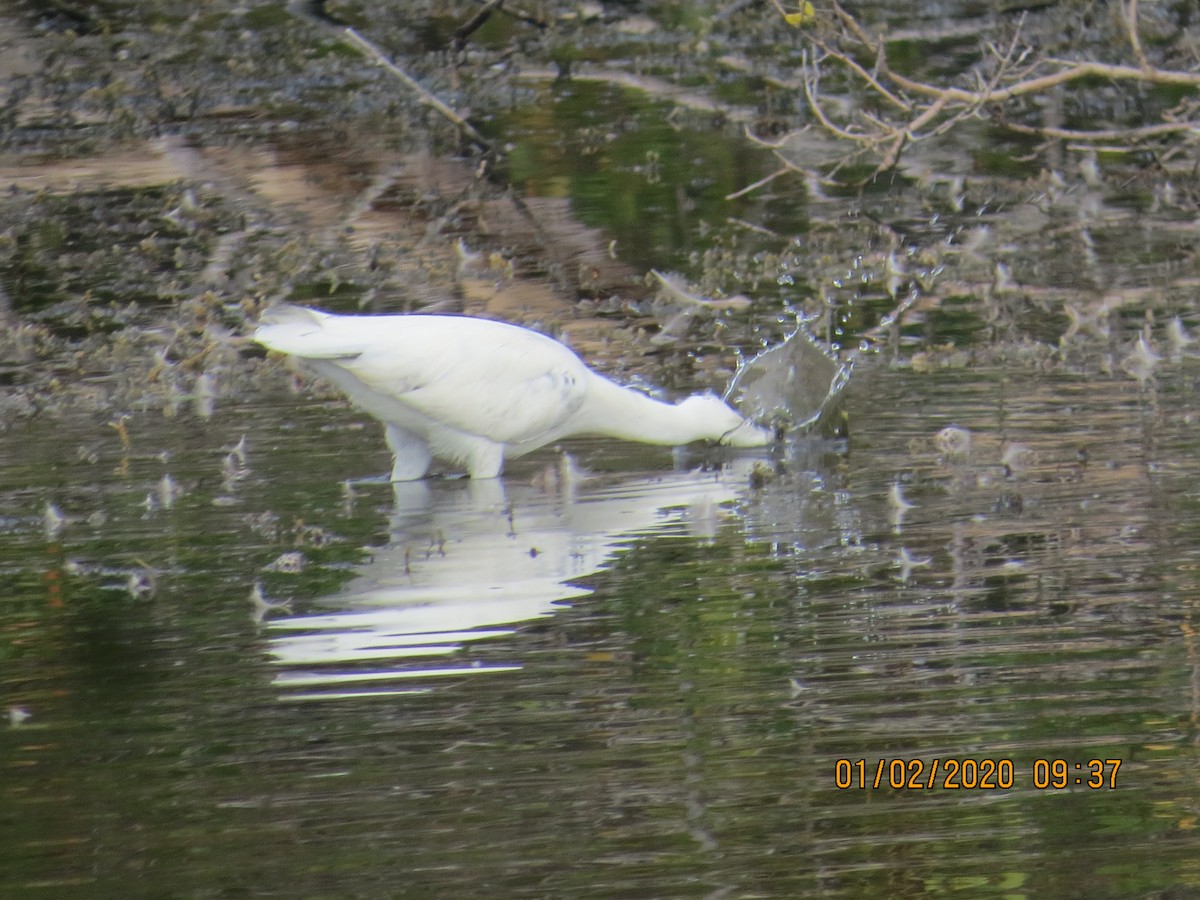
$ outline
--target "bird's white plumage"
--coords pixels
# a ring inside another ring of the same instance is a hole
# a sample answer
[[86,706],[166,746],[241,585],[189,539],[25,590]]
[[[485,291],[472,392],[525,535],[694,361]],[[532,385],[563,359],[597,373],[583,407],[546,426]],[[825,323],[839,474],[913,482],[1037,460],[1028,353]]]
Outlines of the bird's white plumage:
[[592,371],[570,349],[548,337],[518,326],[470,317],[421,315],[343,316],[283,304],[268,310],[253,338],[269,348],[298,357],[343,389],[353,401],[387,424],[388,442],[395,456],[394,481],[423,477],[431,455],[465,464],[473,478],[497,476],[506,457],[518,456],[566,436],[589,433],[663,444],[676,444],[704,438],[757,447],[770,441],[770,434],[745,422],[741,415],[713,396],[693,397],[674,407],[617,385]]
[[543,335],[511,325],[467,317],[435,316],[334,316],[295,307],[285,308],[286,322],[260,328],[255,339],[295,356],[333,363],[354,377],[369,391],[398,400],[417,413],[457,429],[501,443],[518,443],[534,440],[561,423],[581,406],[585,393],[586,366],[565,346]]

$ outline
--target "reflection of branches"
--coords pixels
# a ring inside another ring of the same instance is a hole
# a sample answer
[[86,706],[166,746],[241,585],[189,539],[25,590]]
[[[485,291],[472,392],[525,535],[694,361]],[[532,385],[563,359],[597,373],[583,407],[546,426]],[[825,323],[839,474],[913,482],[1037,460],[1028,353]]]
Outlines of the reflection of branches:
[[[805,59],[802,84],[804,96],[815,121],[835,138],[857,145],[858,151],[838,164],[834,172],[857,159],[875,159],[875,175],[895,165],[907,145],[948,132],[966,119],[979,118],[985,111],[1013,133],[1084,142],[1108,141],[1130,146],[1146,139],[1200,131],[1200,105],[1191,99],[1162,114],[1160,123],[1089,130],[1030,125],[1007,121],[1002,115],[1009,102],[1042,95],[1056,88],[1090,79],[1200,90],[1200,72],[1162,68],[1151,63],[1138,35],[1138,0],[1123,0],[1122,23],[1136,66],[1038,55],[1024,40],[1025,16],[1021,17],[1007,46],[986,42],[983,49],[991,75],[986,79],[976,71],[974,84],[945,86],[900,74],[890,67],[885,36],[871,36],[859,21],[834,0],[832,33],[821,34],[817,28],[805,31],[814,50]],[[882,112],[859,110],[854,118],[834,116],[820,89],[829,63],[835,63],[860,84]],[[786,168],[798,168],[777,151]],[[874,58],[870,69],[860,60]]]

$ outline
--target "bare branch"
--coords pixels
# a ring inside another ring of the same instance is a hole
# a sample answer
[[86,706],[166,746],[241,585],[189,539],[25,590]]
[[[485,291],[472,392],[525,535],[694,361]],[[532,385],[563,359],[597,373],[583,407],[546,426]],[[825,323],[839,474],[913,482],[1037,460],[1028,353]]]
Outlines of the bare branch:
[[461,116],[386,57],[377,46],[363,37],[354,28],[348,27],[342,32],[349,40],[369,55],[383,68],[403,83],[414,92],[422,103],[432,108],[457,127],[469,138],[484,150],[491,150],[489,142]]
[[1140,37],[1138,33],[1138,0],[1128,0],[1125,10],[1125,21],[1132,49],[1143,71],[1149,72],[1153,69],[1146,56],[1140,41]]
[[824,42],[814,38],[813,43],[828,55],[836,58],[862,78],[868,85],[886,99],[891,104],[906,112],[911,111],[911,105],[890,91],[878,81],[876,77],[869,73],[851,58],[826,46]]
[[836,17],[841,24],[856,38],[863,44],[868,47],[873,47],[882,42],[877,42],[868,37],[853,15],[845,11],[840,4],[834,0],[832,7]]
[[758,146],[773,150],[778,150],[785,146],[790,139],[791,133],[785,135],[775,142],[768,141],[756,135],[755,136],[748,126],[743,126],[743,133],[746,139],[752,143]]
[[1148,126],[1087,131],[1044,126],[1027,126],[1011,122],[1004,123],[1005,127],[1017,133],[1066,140],[1076,140],[1088,142],[1106,140],[1128,142],[1141,139],[1191,131],[1200,133],[1200,120],[1187,122],[1165,123]]
[[981,97],[978,92],[951,87],[941,87],[913,80],[893,72],[888,76],[906,90],[929,97],[940,97],[965,103],[996,103],[1028,94],[1043,92],[1051,87],[1091,77],[1108,78],[1114,80],[1130,80],[1165,85],[1200,87],[1200,73],[1155,69],[1145,71],[1136,67],[1086,61],[1082,62],[1050,59],[1048,63],[1065,66],[1061,71],[1023,81],[1001,89],[996,89]]
[[[1022,98],[1035,97],[1089,79],[1200,89],[1200,71],[1157,67],[1151,60],[1139,37],[1139,0],[1119,0],[1134,65],[1040,55],[1038,38],[1027,39],[1027,13],[1022,13],[1009,37],[1002,42],[981,41],[979,67],[961,77],[960,83],[942,85],[892,71],[887,56],[888,36],[874,36],[836,0],[830,0],[834,36],[806,30],[813,54],[805,54],[800,85],[814,122],[834,137],[855,144],[856,151],[833,166],[835,173],[865,155],[874,155],[878,162],[873,176],[896,165],[905,149],[911,144],[947,133],[965,120],[991,114],[997,124],[1017,134],[1033,135],[1049,140],[1073,140],[1086,144],[1101,141],[1130,144],[1167,137],[1200,137],[1200,108],[1189,98],[1180,102],[1176,109],[1158,113],[1160,121],[1152,124],[1082,130],[1015,123],[1005,116],[1005,105]],[[879,97],[883,103],[838,116],[839,109],[821,96],[823,65],[840,64],[862,88],[867,99]],[[788,169],[800,170],[778,152],[781,146],[755,141],[772,149]],[[860,62],[870,54],[875,60],[872,69]],[[782,0],[769,0],[782,13]],[[777,171],[762,183],[778,177]],[[757,187],[753,184],[735,196]]]
[[757,181],[725,196],[724,200],[731,200],[739,198],[747,194],[751,193],[792,170],[791,167],[785,166]]
[[487,22],[493,12],[501,7],[505,0],[489,0],[465,23],[461,25],[455,30],[453,40],[453,48],[460,51],[464,48],[469,37]]
[[[863,137],[838,127],[827,117],[817,97],[819,83],[816,75],[806,71],[804,79],[804,90],[810,109],[824,128],[834,134],[847,140],[858,141]],[[812,72],[816,71],[815,66]]]

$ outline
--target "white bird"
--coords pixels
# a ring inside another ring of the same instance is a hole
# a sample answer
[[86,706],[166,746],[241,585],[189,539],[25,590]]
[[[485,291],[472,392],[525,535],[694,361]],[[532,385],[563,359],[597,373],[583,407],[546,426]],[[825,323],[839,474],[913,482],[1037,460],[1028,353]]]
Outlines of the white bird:
[[773,433],[755,425],[713,394],[694,395],[673,406],[615,383],[589,369],[572,350],[545,335],[510,324],[462,316],[420,315],[357,316],[332,314],[283,303],[266,311],[253,339],[273,350],[296,356],[344,391],[353,402],[383,422],[394,459],[391,481],[422,479],[434,457],[464,466],[472,478],[498,477],[505,461],[572,435],[596,435],[669,446],[705,439],[736,447],[756,447],[770,444]]

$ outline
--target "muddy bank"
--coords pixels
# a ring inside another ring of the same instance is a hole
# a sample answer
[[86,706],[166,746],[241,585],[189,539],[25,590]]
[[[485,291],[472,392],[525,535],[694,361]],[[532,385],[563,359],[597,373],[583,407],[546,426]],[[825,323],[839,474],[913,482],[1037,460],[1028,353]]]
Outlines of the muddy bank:
[[[755,6],[540,5],[476,18],[479,7],[439,12],[422,4],[212,5],[14,5],[5,9],[0,221],[0,349],[5,384],[0,423],[69,412],[177,411],[282,378],[242,336],[263,306],[282,298],[347,311],[458,311],[515,321],[563,337],[605,372],[672,390],[723,386],[742,358],[781,338],[801,317],[831,348],[918,369],[1000,363],[1148,379],[1161,359],[1184,353],[1196,318],[1195,174],[1179,152],[1139,156],[1064,145],[1053,153],[971,126],[935,148],[916,147],[894,169],[857,188],[825,179],[829,160],[847,151],[808,120],[796,74],[808,36]],[[649,269],[676,269],[700,296],[752,300],[674,329],[677,313]],[[967,40],[910,22],[914,47]],[[1108,113],[1109,95],[1097,91],[1096,115]]]

